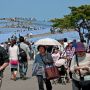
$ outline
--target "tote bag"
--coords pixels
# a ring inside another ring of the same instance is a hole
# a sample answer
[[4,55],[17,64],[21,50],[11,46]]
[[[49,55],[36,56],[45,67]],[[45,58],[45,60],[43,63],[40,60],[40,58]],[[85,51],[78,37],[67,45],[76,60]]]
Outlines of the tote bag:
[[59,72],[57,67],[53,65],[46,65],[45,68],[45,74],[47,79],[50,80],[55,79],[60,77]]
[[[60,77],[58,68],[54,65],[52,64],[46,64],[43,59],[41,55],[39,56],[41,57],[43,64],[44,62],[45,68],[44,67],[45,73],[45,75],[48,80],[50,80],[55,79]],[[49,61],[50,61],[50,60],[49,59]]]

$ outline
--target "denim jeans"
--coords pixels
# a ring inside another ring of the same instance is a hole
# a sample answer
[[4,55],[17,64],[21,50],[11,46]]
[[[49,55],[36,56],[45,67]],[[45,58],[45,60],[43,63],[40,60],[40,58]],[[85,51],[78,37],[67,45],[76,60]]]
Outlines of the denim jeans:
[[43,81],[45,82],[46,88],[48,90],[52,90],[52,86],[50,80],[44,79],[43,78],[43,76],[39,75],[37,77],[38,80],[39,90],[44,90],[44,85]]
[[19,69],[20,77],[22,77],[26,76],[28,68],[28,62],[23,62],[21,63],[20,61],[19,65]]

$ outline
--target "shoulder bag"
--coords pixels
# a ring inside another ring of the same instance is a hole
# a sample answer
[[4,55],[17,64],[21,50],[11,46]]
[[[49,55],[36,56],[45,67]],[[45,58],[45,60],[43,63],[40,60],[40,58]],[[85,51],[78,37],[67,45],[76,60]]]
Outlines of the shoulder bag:
[[55,79],[60,77],[59,72],[57,67],[52,64],[45,64],[45,63],[41,55],[39,56],[41,57],[43,64],[44,62],[45,68],[45,74],[47,79],[50,80]]

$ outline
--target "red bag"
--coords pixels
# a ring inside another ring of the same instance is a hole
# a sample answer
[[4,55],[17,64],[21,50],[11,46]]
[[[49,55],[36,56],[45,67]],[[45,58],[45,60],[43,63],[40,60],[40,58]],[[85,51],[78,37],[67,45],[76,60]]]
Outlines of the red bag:
[[57,67],[53,65],[52,66],[48,65],[45,67],[45,72],[46,78],[50,80],[55,79],[60,77],[59,72]]
[[19,62],[16,60],[12,60],[11,59],[10,64],[15,65],[17,65]]

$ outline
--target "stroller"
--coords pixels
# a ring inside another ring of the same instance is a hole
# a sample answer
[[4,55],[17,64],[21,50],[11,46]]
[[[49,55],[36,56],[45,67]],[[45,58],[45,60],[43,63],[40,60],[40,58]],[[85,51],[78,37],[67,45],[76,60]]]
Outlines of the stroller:
[[65,59],[61,59],[57,61],[56,60],[55,66],[58,67],[59,72],[60,76],[59,80],[58,78],[58,83],[61,83],[62,85],[66,85],[67,72],[66,65],[65,66],[66,60]]
[[59,80],[58,78],[58,83],[61,83],[62,85],[66,85],[67,72],[67,71],[64,65],[63,65],[59,67],[58,68],[60,76]]

